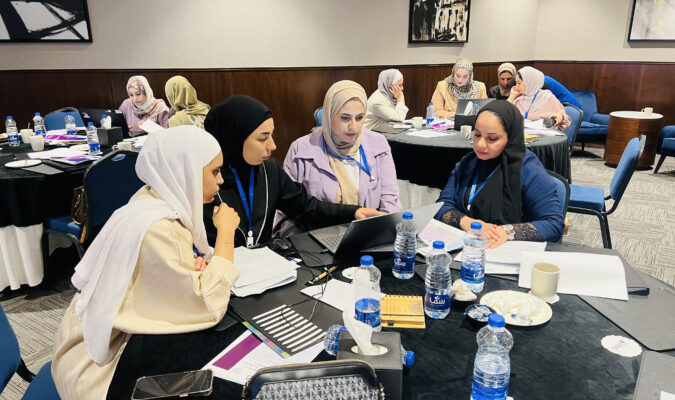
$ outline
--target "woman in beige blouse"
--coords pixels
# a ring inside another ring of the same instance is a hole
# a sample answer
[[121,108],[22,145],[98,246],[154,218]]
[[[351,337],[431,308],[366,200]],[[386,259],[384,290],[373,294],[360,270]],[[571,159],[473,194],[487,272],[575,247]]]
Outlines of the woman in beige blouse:
[[459,99],[478,99],[487,98],[486,86],[483,82],[473,80],[473,66],[471,60],[464,58],[460,58],[453,67],[452,74],[438,83],[431,100],[434,106],[436,116],[442,118],[454,118]]

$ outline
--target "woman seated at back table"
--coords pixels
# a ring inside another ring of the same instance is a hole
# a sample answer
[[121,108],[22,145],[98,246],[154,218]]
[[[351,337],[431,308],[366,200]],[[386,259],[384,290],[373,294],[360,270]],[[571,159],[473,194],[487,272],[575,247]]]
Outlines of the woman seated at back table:
[[367,102],[367,111],[364,125],[366,129],[377,130],[378,126],[385,125],[389,122],[403,122],[409,109],[405,104],[403,92],[403,74],[397,69],[389,69],[381,72],[378,79],[378,88],[372,93]]
[[[275,214],[278,209],[289,216],[317,226],[329,226],[381,214],[377,210],[344,204],[335,204],[321,201],[309,195],[301,184],[294,182],[270,155],[276,148],[273,137],[274,123],[270,110],[258,100],[245,95],[234,95],[210,110],[205,120],[205,127],[218,141],[223,151],[224,159],[223,176],[224,182],[219,192],[217,204],[221,201],[234,208],[242,219],[234,238],[236,246],[252,246],[266,242],[271,238]],[[207,226],[207,234],[210,244],[216,240],[216,231]]]
[[140,127],[145,121],[150,120],[165,128],[169,127],[168,120],[169,109],[163,100],[154,98],[152,90],[146,78],[140,75],[138,76],[132,76],[128,81],[126,88],[129,97],[123,101],[119,108],[122,112],[129,127],[130,135],[135,136],[145,133]]
[[[324,201],[372,208],[385,212],[397,211],[401,209],[395,168],[390,147],[385,137],[378,133],[363,129],[366,106],[366,94],[363,88],[356,82],[345,80],[334,83],[326,93],[323,105],[323,126],[315,128],[313,132],[294,141],[287,154],[284,163],[284,169],[290,178],[302,184],[310,195]],[[298,221],[288,218],[280,213],[275,230],[283,236],[305,231],[309,228]]]
[[507,240],[558,241],[561,237],[563,230],[562,206],[557,197],[555,183],[536,156],[525,147],[523,135],[523,119],[516,107],[505,101],[496,100],[484,106],[478,114],[473,141],[474,152],[468,154],[457,164],[438,200],[444,203],[435,218],[468,232],[472,222],[481,222],[483,231],[488,236],[488,248],[498,247]]
[[[202,214],[204,204],[212,201],[223,181],[220,172],[223,160],[217,141],[206,132],[195,127],[181,126],[148,137],[137,159],[136,173],[147,186],[142,187],[126,205],[115,211],[91,245],[76,268],[72,281],[78,290],[66,312],[55,341],[55,353],[51,371],[61,399],[104,399],[126,344],[133,334],[172,334],[198,331],[212,327],[221,320],[228,306],[231,287],[239,277],[239,272],[233,263],[233,238],[239,219],[234,210],[224,205],[209,209],[206,221],[218,231],[214,249],[209,249]],[[197,252],[207,258],[212,255],[208,264],[203,259],[193,260]]]
[[182,125],[193,125],[203,129],[204,124],[204,120],[210,108],[209,105],[198,100],[196,91],[187,79],[182,76],[174,76],[167,81],[165,85],[165,93],[171,107],[168,123],[170,127]]
[[516,67],[511,63],[502,63],[498,68],[498,85],[492,87],[489,91],[489,97],[498,99],[499,100],[507,100],[510,94],[511,89],[514,85],[515,81],[513,80],[516,73]]
[[516,75],[516,85],[511,90],[508,101],[517,107],[525,119],[532,121],[543,119],[554,118],[554,123],[552,128],[559,130],[564,130],[570,125],[571,119],[567,115],[563,106],[551,91],[541,89],[544,84],[544,74],[540,71],[532,67],[527,66],[520,69]]
[[460,58],[453,67],[452,74],[438,83],[432,97],[432,102],[437,116],[441,118],[454,118],[459,99],[482,99],[487,98],[485,83],[473,80],[473,66],[471,60],[464,58]]

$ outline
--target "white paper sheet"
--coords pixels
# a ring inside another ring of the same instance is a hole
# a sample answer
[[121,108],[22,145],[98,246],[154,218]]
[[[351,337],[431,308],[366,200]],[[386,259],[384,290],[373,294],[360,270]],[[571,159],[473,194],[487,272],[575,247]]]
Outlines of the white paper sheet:
[[34,152],[28,153],[29,158],[34,159],[43,159],[62,158],[74,156],[79,156],[87,154],[87,151],[74,150],[70,148],[64,147],[60,147],[51,150],[38,152]]
[[531,272],[533,263],[544,262],[556,265],[561,269],[558,285],[558,293],[583,295],[622,300],[628,300],[624,267],[621,259],[617,256],[584,253],[564,252],[548,252],[538,253],[524,252],[522,256],[518,286],[527,288],[531,288]]
[[444,242],[446,251],[452,251],[461,248],[463,245],[463,239],[464,231],[439,221],[432,218],[423,231],[420,232],[418,238],[426,245],[423,247],[418,245],[417,253],[425,257],[429,255],[433,249],[433,241],[440,240]]
[[[521,260],[523,252],[544,252],[546,247],[546,242],[514,241],[507,241],[496,249],[486,249],[486,274],[519,274]],[[461,262],[462,258],[462,251],[454,259]]]
[[323,341],[287,358],[283,358],[270,348],[262,343],[250,352],[229,370],[216,366],[213,364],[246,338],[252,334],[248,329],[201,369],[211,369],[216,377],[244,385],[249,377],[262,368],[274,366],[298,363],[308,363],[318,356],[323,349]]
[[525,127],[524,132],[525,135],[544,136],[563,136],[566,134],[565,133],[556,129],[543,128],[531,128]]
[[420,130],[412,129],[404,132],[406,135],[427,138],[429,138],[445,136],[448,134],[443,132],[442,132],[431,129],[424,129]]
[[297,264],[287,260],[266,247],[257,249],[249,249],[243,246],[235,248],[234,253],[236,265],[240,272],[240,276],[232,289],[233,293],[239,297],[245,297],[249,295],[261,293],[268,289],[284,285],[296,280],[297,276]]
[[661,391],[660,394],[660,400],[675,400],[675,394],[673,394],[663,391]]
[[[311,297],[317,298],[321,301],[333,307],[342,311],[349,311],[353,312],[354,308],[354,290],[353,285],[336,279],[332,279],[325,285],[324,294],[321,296],[322,285],[309,286],[300,292]],[[380,299],[385,295],[380,293]]]
[[146,132],[151,133],[160,131],[166,129],[164,128],[153,121],[151,120],[147,120],[139,126],[140,128]]

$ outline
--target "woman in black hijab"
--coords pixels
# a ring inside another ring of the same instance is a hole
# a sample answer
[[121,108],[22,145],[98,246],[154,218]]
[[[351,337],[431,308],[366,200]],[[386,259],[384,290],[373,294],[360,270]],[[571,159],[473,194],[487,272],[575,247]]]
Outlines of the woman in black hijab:
[[494,248],[508,240],[559,241],[563,228],[562,206],[557,197],[555,183],[536,156],[525,147],[523,130],[524,126],[523,117],[515,106],[505,101],[493,101],[482,108],[477,117],[473,142],[473,152],[466,155],[457,165],[439,199],[444,204],[435,217],[439,220],[468,232],[472,222],[481,222],[488,239],[488,248]]
[[[270,155],[276,148],[273,138],[274,122],[270,110],[261,102],[248,96],[236,95],[225,100],[210,110],[204,121],[205,130],[212,134],[219,142],[224,158],[222,174],[224,182],[220,187],[219,195],[214,204],[205,206],[209,210],[222,201],[237,211],[240,217],[240,225],[233,236],[235,247],[243,245],[252,246],[268,241],[271,237],[274,217],[277,209],[289,216],[300,219],[314,227],[328,226],[348,222],[352,220],[383,214],[377,210],[348,205],[342,205],[324,202],[308,196],[303,186],[291,180],[281,167]],[[216,236],[216,229],[210,222],[206,226],[209,243],[213,246]]]

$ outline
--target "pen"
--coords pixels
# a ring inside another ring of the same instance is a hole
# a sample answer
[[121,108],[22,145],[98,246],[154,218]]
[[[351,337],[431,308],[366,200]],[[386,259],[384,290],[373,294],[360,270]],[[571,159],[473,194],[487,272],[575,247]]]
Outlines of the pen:
[[650,288],[648,287],[629,287],[631,286],[627,287],[627,291],[629,295],[639,295],[648,296],[650,292]]
[[324,272],[318,276],[312,279],[307,282],[307,285],[311,285],[317,282],[325,277],[330,273],[334,272],[337,268],[338,267],[334,266],[328,270]]

